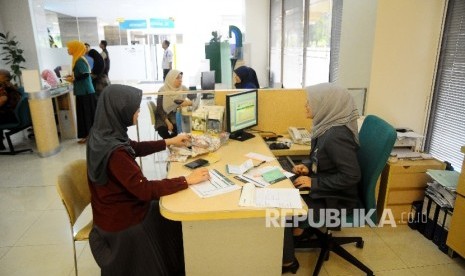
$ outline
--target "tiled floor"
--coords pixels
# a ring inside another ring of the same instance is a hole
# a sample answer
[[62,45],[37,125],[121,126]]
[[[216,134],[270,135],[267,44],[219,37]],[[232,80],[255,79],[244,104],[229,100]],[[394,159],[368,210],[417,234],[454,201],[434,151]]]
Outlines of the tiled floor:
[[[0,275],[73,275],[73,254],[68,219],[55,188],[57,176],[65,165],[75,159],[85,158],[85,146],[77,144],[75,139],[62,142],[63,148],[59,154],[46,158],[41,158],[36,154],[25,153],[15,156],[0,156],[0,235]],[[395,228],[368,228],[346,229],[334,235],[352,235],[363,236],[366,246],[361,250],[352,245],[343,246],[375,271],[376,275],[465,275],[465,261],[459,257],[452,259],[438,250],[432,242],[406,226],[402,226]],[[100,271],[93,258],[86,241],[77,244],[78,268],[81,275],[99,275]],[[333,253],[329,261],[325,262],[320,275],[365,275]],[[143,169],[148,178],[160,178],[165,176],[163,162],[153,166],[154,162],[164,158],[166,153],[142,158]],[[297,257],[301,265],[297,275],[311,275],[319,250],[297,252]],[[141,105],[140,136],[142,140],[154,137],[145,101]],[[17,133],[14,138],[18,148],[31,144],[34,148],[34,142]],[[136,127],[130,127],[130,136],[136,138]],[[89,219],[90,213],[86,212],[85,217]]]

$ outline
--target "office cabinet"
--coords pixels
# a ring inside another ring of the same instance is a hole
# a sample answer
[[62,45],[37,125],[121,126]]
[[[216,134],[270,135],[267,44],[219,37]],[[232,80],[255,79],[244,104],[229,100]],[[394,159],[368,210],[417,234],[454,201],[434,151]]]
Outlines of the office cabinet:
[[446,164],[434,159],[430,160],[400,160],[396,162],[388,162],[381,175],[377,206],[378,218],[381,218],[384,210],[390,210],[396,223],[405,225],[408,221],[408,215],[411,210],[412,201],[423,200],[425,188],[430,177],[425,173],[429,169],[444,169]]
[[[462,165],[461,174],[458,183],[456,193],[457,191],[457,196],[452,217],[451,223],[447,240],[447,244],[452,250],[456,252],[463,257],[465,257],[465,157]],[[461,152],[465,154],[465,146],[462,146]]]

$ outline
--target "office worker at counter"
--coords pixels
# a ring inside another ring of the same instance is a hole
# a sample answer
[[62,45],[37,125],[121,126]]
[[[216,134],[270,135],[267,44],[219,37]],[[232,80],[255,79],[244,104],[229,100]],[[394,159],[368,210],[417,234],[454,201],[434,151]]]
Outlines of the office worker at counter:
[[[184,107],[192,105],[191,101],[187,99],[185,94],[178,93],[173,95],[158,95],[157,100],[157,107],[155,113],[155,128],[161,137],[165,139],[177,136],[176,117],[176,110],[178,106]],[[189,89],[182,84],[183,72],[173,69],[168,72],[163,86],[159,90],[159,92],[177,92],[186,91]]]
[[[310,164],[298,164],[292,169],[298,176],[294,181],[295,187],[301,189],[310,189],[310,193],[302,196],[309,207],[309,216],[313,216],[310,221],[317,223],[325,217],[320,217],[320,210],[330,209],[346,209],[349,214],[357,205],[359,201],[358,188],[361,177],[361,173],[357,157],[357,151],[359,147],[357,122],[358,112],[355,104],[351,96],[346,89],[330,83],[315,84],[306,88],[307,95],[306,112],[307,117],[312,119],[313,125],[311,136]],[[298,268],[298,263],[296,259],[293,260],[294,252],[294,241],[298,241],[309,237],[311,232],[307,229],[295,228],[292,235],[288,228],[285,232],[283,272],[295,272]]]
[[96,106],[96,100],[94,87],[90,76],[91,70],[89,65],[84,56],[86,52],[86,48],[84,43],[75,40],[67,42],[68,54],[72,56],[72,75],[65,77],[66,81],[73,83],[73,92],[76,97],[76,113],[78,133],[79,143],[85,143],[89,134],[90,129],[93,125]]
[[240,89],[245,89],[260,88],[260,87],[256,73],[254,69],[250,67],[244,66],[240,66],[234,70],[233,79],[234,77],[235,88]]
[[163,150],[170,145],[184,146],[189,137],[183,134],[167,140],[136,142],[128,139],[127,128],[137,123],[142,97],[142,91],[133,87],[122,85],[110,85],[102,92],[98,103],[95,123],[91,131],[87,145],[88,180],[91,193],[91,201],[94,225],[91,231],[89,242],[94,257],[101,270],[101,275],[178,275],[184,272],[183,250],[181,224],[164,218],[160,215],[158,200],[161,196],[172,194],[185,189],[189,186],[209,179],[208,170],[204,168],[198,169],[186,176],[160,180],[148,180],[143,174],[135,158]]

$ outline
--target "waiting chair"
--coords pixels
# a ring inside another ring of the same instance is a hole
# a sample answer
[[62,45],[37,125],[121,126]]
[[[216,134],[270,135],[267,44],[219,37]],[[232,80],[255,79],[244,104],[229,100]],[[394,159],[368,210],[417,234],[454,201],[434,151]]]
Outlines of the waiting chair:
[[154,133],[154,138],[155,140],[159,140],[160,138],[156,129],[155,128],[156,119],[155,115],[156,109],[157,108],[155,103],[153,101],[149,100],[147,103],[150,115],[151,121],[151,123],[154,128],[155,134]]
[[0,125],[0,130],[3,131],[7,141],[9,147],[9,151],[5,152],[0,152],[0,155],[15,155],[22,152],[32,152],[33,150],[29,148],[27,149],[16,150],[13,145],[11,139],[11,135],[12,135],[32,126],[32,122],[30,112],[28,101],[28,98],[23,95],[23,96],[17,105],[14,111],[16,119],[16,122],[3,124]]
[[[365,214],[372,211],[371,219],[373,223],[377,223],[376,203],[375,192],[377,181],[386,163],[391,152],[397,136],[395,129],[389,124],[380,118],[373,115],[368,115],[364,121],[359,134],[360,147],[357,154],[359,163],[361,170],[361,183],[359,189],[359,193],[361,197],[361,204],[360,208],[365,210]],[[324,233],[318,230],[315,231],[318,238],[309,243],[307,247],[319,247],[321,249],[313,275],[318,275],[320,271],[324,261],[329,259],[329,252],[332,251],[351,263],[369,275],[373,275],[373,271],[366,266],[342,247],[341,245],[351,243],[356,243],[357,248],[363,248],[364,242],[361,237],[334,237],[329,229]],[[348,217],[346,220],[362,227],[364,221],[353,221],[354,217]]]
[[93,220],[83,227],[76,230],[76,222],[86,207],[90,204],[91,198],[87,177],[87,169],[86,160],[81,159],[72,162],[64,168],[64,170],[58,177],[57,186],[57,190],[61,198],[69,217],[71,233],[73,240],[74,266],[76,275],[78,274],[77,265],[76,247],[75,245],[76,241],[84,241],[89,239],[89,234],[92,228]]

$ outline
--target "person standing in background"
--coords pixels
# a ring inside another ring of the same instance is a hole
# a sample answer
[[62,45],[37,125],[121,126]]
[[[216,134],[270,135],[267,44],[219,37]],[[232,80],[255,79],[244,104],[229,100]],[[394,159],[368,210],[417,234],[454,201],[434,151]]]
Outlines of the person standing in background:
[[162,44],[162,48],[164,49],[164,53],[162,61],[163,77],[164,82],[166,77],[166,76],[171,69],[172,69],[172,65],[173,55],[172,51],[169,49],[170,43],[168,40],[164,40]]
[[92,84],[93,84],[96,93],[97,99],[99,96],[104,88],[110,84],[110,82],[106,74],[104,73],[105,65],[104,61],[102,57],[96,50],[92,49],[88,52],[88,54],[94,61],[94,65],[91,71]]
[[108,50],[106,49],[107,45],[107,41],[102,39],[99,45],[99,46],[102,50],[102,52],[100,53],[104,61],[105,65],[104,73],[108,76],[109,75],[110,65],[110,60]]
[[95,93],[90,74],[91,71],[87,62],[87,61],[84,57],[86,50],[84,43],[74,40],[67,43],[68,54],[72,56],[72,69],[73,75],[65,77],[66,81],[73,83],[73,91],[76,98],[76,112],[78,132],[79,143],[82,144],[86,143],[90,130],[93,124],[96,107],[96,100]]
[[86,52],[84,56],[86,59],[90,67],[90,69],[92,69],[94,65],[94,60],[90,55],[89,57],[89,52],[91,48],[90,49],[90,44],[86,43],[85,43],[84,44],[86,48]]

